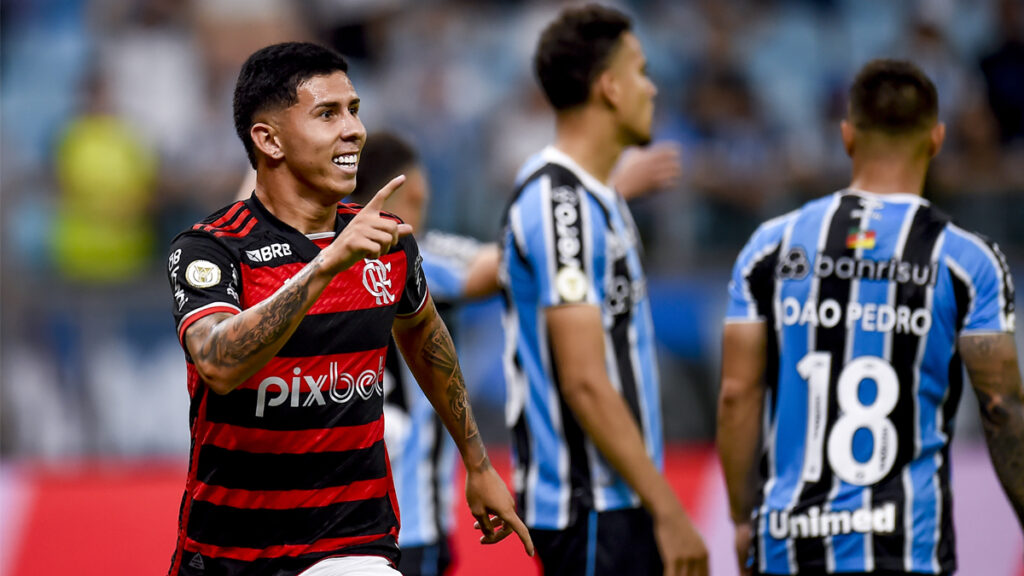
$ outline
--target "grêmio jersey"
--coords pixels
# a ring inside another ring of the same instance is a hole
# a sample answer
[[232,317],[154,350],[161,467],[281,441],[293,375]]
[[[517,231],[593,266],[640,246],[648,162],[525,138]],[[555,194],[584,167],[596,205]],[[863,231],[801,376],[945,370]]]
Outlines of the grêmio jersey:
[[[385,369],[385,434],[402,518],[401,547],[405,549],[437,544],[454,529],[452,505],[456,448],[429,401],[422,392],[400,354],[392,347],[389,351]],[[464,297],[468,268],[483,245],[474,239],[431,230],[418,239],[424,275],[430,288],[431,297],[453,338],[457,339],[457,324],[454,311]]]
[[514,482],[521,512],[527,525],[541,529],[563,529],[588,510],[604,511],[638,507],[641,501],[588,438],[562,396],[545,317],[548,307],[585,304],[599,308],[604,327],[604,357],[592,359],[605,365],[611,383],[622,396],[643,437],[647,453],[660,470],[663,452],[659,381],[656,364],[654,332],[637,230],[624,200],[617,192],[601,183],[562,152],[550,146],[526,161],[517,178],[517,191],[507,211],[502,243],[501,276],[505,298],[506,348],[504,358],[507,387],[506,422],[513,432]]
[[798,210],[761,224],[739,256],[731,278],[727,322],[764,321],[768,328],[767,373],[760,500],[752,515],[755,534],[752,559],[763,573],[776,574],[900,571],[931,574],[950,573],[956,568],[951,499],[949,448],[957,406],[963,388],[963,369],[956,345],[959,334],[1014,331],[1014,289],[1005,259],[993,243],[952,223],[950,218],[916,195],[878,194],[849,189],[809,202]]
[[[218,395],[203,383],[186,349],[191,445],[187,482],[180,512],[178,536],[170,576],[235,575],[295,576],[322,558],[353,554],[381,555],[396,563],[399,515],[385,447],[381,375],[394,317],[416,315],[429,298],[414,239],[405,236],[387,255],[357,263],[331,281],[276,356],[250,378],[227,394]],[[168,268],[178,335],[183,347],[187,329],[201,318],[214,313],[239,314],[272,296],[342,230],[360,209],[355,205],[338,204],[335,232],[308,237],[277,219],[254,196],[226,207],[178,236],[171,244]]]

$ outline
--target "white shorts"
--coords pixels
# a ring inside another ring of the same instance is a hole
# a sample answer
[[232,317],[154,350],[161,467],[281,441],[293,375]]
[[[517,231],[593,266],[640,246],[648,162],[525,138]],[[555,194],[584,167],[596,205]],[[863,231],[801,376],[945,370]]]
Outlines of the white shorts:
[[300,576],[400,576],[400,572],[391,566],[388,560],[379,556],[346,556],[330,558],[321,561],[302,573]]

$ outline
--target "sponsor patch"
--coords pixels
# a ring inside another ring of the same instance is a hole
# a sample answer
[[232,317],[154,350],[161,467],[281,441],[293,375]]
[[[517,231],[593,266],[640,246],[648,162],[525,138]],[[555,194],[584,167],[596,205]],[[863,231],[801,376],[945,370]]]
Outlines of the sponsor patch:
[[566,302],[579,302],[583,300],[587,291],[587,280],[585,275],[580,269],[572,267],[566,267],[559,270],[556,276],[555,282],[558,293]]
[[185,274],[186,281],[191,285],[197,288],[206,288],[217,285],[221,279],[221,270],[217,265],[205,260],[195,260],[188,265]]

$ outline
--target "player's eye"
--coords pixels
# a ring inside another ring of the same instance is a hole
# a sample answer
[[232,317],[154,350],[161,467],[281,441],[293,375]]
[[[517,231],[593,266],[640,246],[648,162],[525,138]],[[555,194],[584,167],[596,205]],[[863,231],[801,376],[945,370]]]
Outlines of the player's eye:
[[358,116],[359,110],[359,106],[353,106],[349,108],[349,110],[350,114],[354,116]]
[[319,115],[321,118],[328,119],[332,118],[334,116],[334,112],[333,110],[328,108],[329,109],[324,109]]

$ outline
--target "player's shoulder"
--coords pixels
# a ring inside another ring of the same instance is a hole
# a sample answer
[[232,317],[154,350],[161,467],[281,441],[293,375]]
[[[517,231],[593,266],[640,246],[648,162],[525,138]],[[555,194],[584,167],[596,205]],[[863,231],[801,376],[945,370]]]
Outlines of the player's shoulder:
[[258,219],[253,209],[246,200],[238,200],[215,211],[178,234],[171,242],[172,247],[196,243],[221,245],[227,247],[232,241],[248,236],[256,226]]

